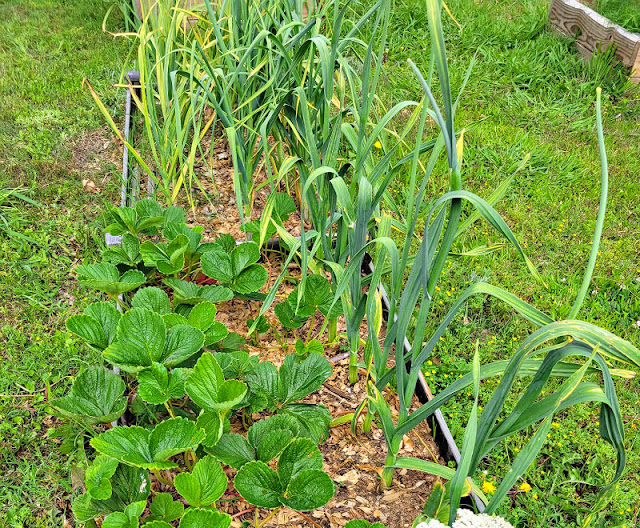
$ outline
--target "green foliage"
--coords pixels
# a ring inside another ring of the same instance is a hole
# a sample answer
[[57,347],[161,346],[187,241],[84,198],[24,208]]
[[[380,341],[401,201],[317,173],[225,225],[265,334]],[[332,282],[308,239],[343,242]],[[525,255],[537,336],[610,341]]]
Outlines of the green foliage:
[[102,526],[106,528],[139,528],[139,518],[142,514],[146,506],[146,501],[140,501],[128,505],[123,512],[115,512],[106,516],[103,521]]
[[181,502],[173,500],[171,494],[167,493],[157,493],[148,508],[151,513],[148,521],[163,521],[169,523],[179,519],[182,515],[184,510],[184,506]]
[[143,242],[140,246],[140,253],[146,266],[157,268],[160,273],[168,275],[174,274],[183,269],[185,265],[185,253],[188,247],[189,241],[185,235],[178,235],[167,244],[163,243],[156,244],[150,241]]
[[168,367],[176,366],[188,359],[200,350],[204,344],[205,338],[203,332],[187,324],[178,324],[169,328],[160,315],[145,308],[132,308],[123,315],[119,321],[116,338],[103,354],[106,360],[128,372],[135,372],[151,366],[154,362],[161,363]]
[[62,415],[83,423],[90,424],[109,423],[119,418],[126,411],[127,401],[123,396],[125,389],[125,384],[119,376],[102,367],[89,367],[81,372],[75,380],[68,395],[52,401],[51,405]]
[[201,459],[195,464],[191,473],[181,473],[177,475],[174,480],[174,485],[178,493],[193,507],[209,506],[219,499],[223,494],[227,487],[227,478],[219,462],[212,457],[208,456]]
[[205,410],[221,412],[222,417],[231,409],[242,401],[247,391],[247,385],[237,380],[225,380],[224,375],[213,354],[205,353],[199,359],[190,375],[186,380],[185,385],[186,392],[195,403]]
[[[165,222],[165,213],[159,203],[151,199],[139,200],[134,207],[120,206],[122,207],[110,207],[109,212],[113,222],[106,227],[105,231],[113,236],[122,235],[129,232],[132,236],[140,233],[149,234],[155,234],[159,228],[163,226]],[[129,245],[133,245],[133,241],[129,238]]]
[[307,511],[323,506],[332,498],[335,492],[335,485],[328,475],[322,471],[322,457],[315,443],[308,439],[300,438],[292,441],[284,450],[278,460],[277,471],[261,461],[251,461],[243,465],[236,476],[234,483],[240,494],[249,502],[257,506],[268,508],[276,508],[283,504],[297,511]]
[[384,524],[377,522],[373,524],[365,520],[353,520],[345,523],[345,528],[387,528]]
[[[369,320],[370,340],[374,361],[380,367],[370,401],[378,414],[388,445],[387,466],[382,473],[383,483],[390,485],[393,467],[433,469],[417,459],[414,464],[395,460],[402,433],[406,434],[454,393],[472,385],[475,401],[465,430],[458,469],[451,479],[449,494],[450,509],[448,523],[452,524],[469,475],[474,474],[482,458],[504,440],[530,427],[534,427],[534,434],[512,463],[505,477],[486,508],[487,513],[493,513],[515,483],[533,462],[545,443],[554,415],[563,409],[579,402],[589,401],[600,403],[602,437],[615,448],[617,463],[612,482],[601,492],[600,503],[610,487],[621,477],[625,462],[622,419],[606,356],[640,367],[640,352],[631,345],[600,328],[575,320],[555,322],[522,300],[495,287],[472,285],[461,296],[466,298],[479,289],[499,298],[540,328],[528,337],[506,364],[491,364],[481,367],[477,351],[471,373],[450,384],[432,400],[412,413],[409,408],[420,370],[462,304],[456,302],[435,332],[427,340],[424,332],[436,282],[442,274],[445,261],[458,234],[462,200],[468,200],[488,222],[510,241],[535,278],[539,276],[506,225],[487,202],[463,190],[460,169],[462,146],[453,126],[456,104],[452,98],[440,15],[441,3],[437,0],[427,0],[427,11],[432,40],[432,56],[438,71],[444,108],[441,113],[429,84],[410,61],[432,107],[432,116],[439,126],[447,152],[451,178],[449,192],[434,202],[427,217],[423,239],[403,290],[395,301],[393,291],[399,284],[392,281],[390,319],[394,321],[386,336],[383,354],[379,350],[377,333]],[[597,93],[597,124],[601,155],[602,179],[600,206],[591,253],[580,291],[569,313],[569,319],[574,319],[583,302],[593,273],[601,235],[607,194],[607,168],[600,110],[600,89]],[[531,381],[503,421],[498,416],[504,410],[516,378],[530,375],[522,366],[536,355],[544,356]],[[380,392],[395,374],[400,411],[396,424]],[[500,376],[500,381],[482,413],[478,404],[480,380],[493,375]],[[567,376],[567,381],[549,396],[544,395],[543,388],[552,375]],[[602,374],[603,386],[582,381],[593,360]],[[395,371],[383,373],[391,343],[396,345]],[[567,374],[571,364],[563,360],[575,356],[582,362]],[[409,338],[412,350],[405,355],[403,349],[405,336]],[[438,212],[438,206],[448,202],[451,206]],[[367,310],[372,316],[374,306],[371,302]],[[413,336],[407,333],[414,325]],[[417,312],[416,322],[410,318]]]
[[296,353],[301,357],[306,357],[310,354],[317,354],[324,355],[324,347],[321,342],[316,339],[313,339],[306,343],[297,338],[295,346]]
[[271,363],[265,361],[257,365],[255,369],[248,377],[250,387],[258,393],[266,398],[269,409],[296,419],[300,428],[299,434],[319,442],[327,436],[330,419],[330,414],[327,408],[321,405],[304,404],[295,402],[302,399],[309,394],[319,389],[322,384],[332,373],[331,363],[325,358],[314,353],[300,362],[294,354],[286,356],[279,370]]
[[143,257],[140,253],[140,242],[137,236],[133,235],[127,231],[122,236],[122,241],[120,246],[112,246],[102,252],[103,259],[108,262],[117,266],[119,265],[134,268],[142,261]]
[[[128,505],[146,500],[150,494],[150,481],[148,471],[140,468],[119,464],[115,472],[110,478],[111,494],[107,499],[99,500],[95,498],[88,492],[76,498],[72,504],[73,513],[77,521],[81,523],[115,512],[123,512]],[[91,471],[86,477],[89,481],[84,484],[89,489],[91,482],[97,474]],[[104,496],[107,487],[106,483],[102,483],[98,493]],[[97,457],[105,460],[109,457]],[[103,465],[104,461],[98,464]]]
[[199,286],[195,283],[182,280],[168,278],[163,282],[173,290],[174,302],[189,305],[194,305],[204,301],[208,301],[212,303],[224,302],[233,298],[233,292],[228,288],[216,285]]
[[298,435],[300,427],[294,419],[286,415],[276,415],[257,422],[249,428],[247,437],[237,434],[224,434],[214,446],[208,451],[224,463],[238,470],[248,462],[258,460],[267,463],[276,458],[293,439]]
[[640,3],[635,0],[597,0],[596,5],[597,11],[615,23],[622,26],[629,31],[638,33],[640,30]]
[[[107,3],[91,0],[72,0],[62,3],[40,3],[27,11],[19,1],[3,4],[2,34],[7,36],[0,62],[1,124],[0,139],[5,146],[1,176],[3,188],[25,188],[22,192],[46,208],[16,199],[3,203],[0,235],[3,251],[2,316],[11,323],[2,329],[5,356],[0,385],[2,394],[24,393],[21,398],[0,400],[3,484],[0,488],[0,516],[10,525],[59,526],[65,514],[61,499],[68,495],[67,469],[79,459],[50,449],[59,440],[65,453],[72,449],[78,428],[65,424],[43,435],[49,408],[43,396],[60,397],[67,389],[68,374],[100,359],[65,331],[64,321],[71,313],[79,313],[94,297],[68,282],[68,271],[79,259],[91,259],[100,239],[90,220],[101,196],[83,191],[79,178],[92,178],[110,195],[116,195],[120,170],[102,152],[111,149],[99,128],[101,120],[79,78],[92,78],[111,115],[119,115],[124,91],[111,89],[129,45],[100,31]],[[637,228],[628,219],[636,213],[638,159],[636,143],[638,105],[632,92],[618,91],[629,72],[598,57],[596,68],[582,61],[570,40],[560,39],[545,30],[549,2],[518,0],[506,11],[499,0],[447,2],[463,31],[444,15],[453,87],[460,86],[468,60],[481,48],[472,77],[473,89],[466,91],[457,110],[458,123],[475,123],[465,136],[466,185],[482,196],[501,185],[529,151],[530,163],[518,173],[500,205],[505,217],[528,228],[519,230],[528,253],[540,263],[550,290],[540,292],[525,270],[516,269],[510,248],[502,248],[480,262],[468,255],[450,259],[433,300],[436,312],[443,317],[463,285],[485,276],[504,284],[515,296],[531,301],[554,319],[564,319],[582,279],[575,268],[590,248],[584,213],[599,197],[592,180],[597,168],[597,144],[592,133],[590,102],[595,88],[603,82],[606,140],[616,172],[615,200],[610,200],[598,265],[581,316],[627,339],[633,339],[638,316],[635,247],[623,241],[637,239]],[[613,472],[609,444],[592,442],[597,432],[598,410],[584,404],[557,414],[543,461],[529,469],[527,476],[538,494],[517,492],[502,506],[531,526],[583,524],[585,505],[593,503],[595,489]],[[434,375],[443,385],[467,370],[475,337],[490,332],[481,346],[483,361],[502,360],[516,350],[507,344],[526,335],[530,322],[517,320],[496,298],[481,296],[467,298],[464,323],[456,317],[434,353]],[[424,72],[430,57],[423,1],[401,1],[393,4],[383,81],[376,94],[383,102],[422,97],[404,58],[412,57]],[[628,471],[593,524],[609,525],[633,524],[632,498],[639,494],[632,476],[637,473],[638,453],[628,450]],[[490,475],[503,475],[528,436],[511,436],[504,451],[494,450],[488,468]],[[453,245],[456,256],[479,245],[496,246],[493,234],[478,222]],[[464,427],[467,399],[464,390],[442,407],[454,432]],[[636,416],[634,383],[615,378],[624,418]],[[400,207],[410,196],[403,175],[390,186],[390,194]],[[637,420],[625,418],[627,445],[633,445]],[[483,383],[481,393],[488,394],[496,385],[495,377]],[[110,20],[109,29],[120,31],[120,18]],[[344,14],[350,24],[354,14],[348,9]],[[364,27],[362,40],[369,42],[369,31]],[[377,153],[387,153],[388,137],[381,149]],[[566,150],[567,137],[575,148]],[[428,324],[434,332],[438,321]]]
[[305,288],[298,287],[291,292],[285,301],[276,305],[274,310],[280,322],[285,328],[294,329],[300,328],[311,316],[315,316],[317,310],[328,318],[335,318],[342,314],[338,305],[333,303],[334,297],[330,282],[323,276],[314,274],[305,278]]
[[188,369],[177,368],[170,371],[161,363],[153,363],[151,367],[146,368],[140,371],[137,376],[138,382],[138,393],[143,400],[154,405],[160,405],[172,399],[181,399],[185,394],[185,382],[189,373]]
[[205,433],[197,428],[194,423],[185,418],[170,418],[160,423],[151,431],[138,426],[124,427],[117,427],[100,434],[91,440],[91,445],[97,451],[127,464],[146,469],[165,469],[177,467],[176,463],[168,460],[173,456],[191,449],[195,449],[205,438]]
[[87,492],[93,499],[100,500],[105,500],[111,497],[112,493],[112,489],[110,479],[114,474],[119,464],[117,460],[111,458],[106,456],[98,456],[87,469],[85,475],[85,485]]
[[266,283],[268,278],[266,268],[256,263],[260,257],[259,247],[254,243],[240,243],[229,252],[219,245],[215,245],[202,256],[202,270],[205,275],[218,281],[224,286],[228,287],[235,292],[243,294],[249,294],[259,291]]
[[103,292],[111,296],[116,296],[136,289],[146,282],[145,276],[141,271],[135,270],[131,270],[127,271],[121,276],[116,266],[107,262],[80,266],[76,269],[78,276],[78,282],[83,286]]
[[242,227],[243,230],[251,235],[253,241],[259,244],[276,236],[278,227],[283,228],[283,223],[289,220],[289,215],[297,211],[297,207],[293,199],[289,194],[272,192],[267,199],[267,205],[265,209],[271,211],[271,215],[263,213],[259,220],[247,221]]

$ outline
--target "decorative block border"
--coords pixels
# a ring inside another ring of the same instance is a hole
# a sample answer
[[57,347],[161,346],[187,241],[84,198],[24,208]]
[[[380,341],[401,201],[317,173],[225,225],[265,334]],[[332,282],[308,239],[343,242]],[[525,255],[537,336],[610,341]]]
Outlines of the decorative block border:
[[605,49],[614,43],[616,57],[624,65],[632,69],[632,80],[640,84],[640,35],[628,31],[576,0],[553,0],[550,8],[549,17],[551,27],[561,33],[576,38],[576,45],[580,53],[587,58],[591,58],[592,54],[600,47]]

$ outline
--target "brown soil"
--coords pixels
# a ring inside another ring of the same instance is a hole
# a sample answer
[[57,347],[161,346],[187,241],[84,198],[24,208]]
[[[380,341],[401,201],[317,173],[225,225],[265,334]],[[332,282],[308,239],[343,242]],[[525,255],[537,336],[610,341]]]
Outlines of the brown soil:
[[[241,228],[241,221],[236,199],[233,181],[233,166],[226,139],[222,137],[215,141],[210,150],[212,156],[205,162],[201,163],[202,168],[207,167],[203,174],[199,174],[199,185],[194,187],[191,194],[191,204],[183,194],[180,204],[189,210],[188,219],[193,222],[203,226],[205,235],[211,236],[220,233],[228,233],[238,240],[246,239],[247,235]],[[255,179],[255,187],[263,186],[256,191],[252,198],[252,211],[250,217],[245,220],[259,220],[271,190],[265,170],[258,170]],[[300,236],[300,215],[294,212],[284,224],[285,229],[294,236]],[[208,137],[203,143],[203,148],[208,151],[210,139]],[[285,193],[284,187],[277,190]]]

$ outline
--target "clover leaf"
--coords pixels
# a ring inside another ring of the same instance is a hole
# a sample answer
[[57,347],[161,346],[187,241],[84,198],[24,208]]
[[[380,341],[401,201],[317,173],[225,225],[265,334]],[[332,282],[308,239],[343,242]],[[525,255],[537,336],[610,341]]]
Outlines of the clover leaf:
[[109,347],[103,352],[104,358],[128,372],[136,372],[150,366],[155,362],[164,364],[167,368],[180,364],[198,352],[204,343],[204,335],[201,331],[186,324],[177,324],[168,329],[161,315],[144,308],[132,308],[122,316],[119,322],[116,337]]
[[[207,509],[189,508],[184,514],[179,524],[178,528],[228,528],[231,524],[231,518],[228,514],[222,513],[214,509]],[[156,520],[144,525],[146,528],[173,528],[166,522]]]
[[377,522],[372,524],[368,521],[359,519],[360,520],[355,520],[349,521],[345,524],[345,528],[387,528],[384,524]]
[[318,443],[326,439],[331,421],[331,414],[328,408],[323,405],[298,403],[285,405],[277,412],[291,417],[295,419],[299,426],[300,430],[299,435],[309,438]]
[[[248,222],[242,226],[243,231],[251,234],[253,242],[260,242],[260,232],[264,228],[264,235],[263,240],[269,239],[275,236],[277,230],[276,225],[282,226],[284,222],[289,219],[289,214],[294,213],[297,209],[296,204],[289,194],[285,193],[275,193],[268,196],[268,202],[273,201],[272,213],[268,217],[263,215],[261,219]],[[268,222],[268,226],[264,226],[264,222]]]
[[[146,501],[150,493],[150,482],[148,471],[140,468],[119,464],[111,479],[111,496],[105,500],[97,500],[88,492],[76,498],[72,504],[72,509],[77,521],[83,523],[100,516],[106,515],[113,512],[124,511],[127,505],[133,502]],[[84,486],[91,485],[86,481]]]
[[187,319],[188,324],[202,331],[205,335],[205,339],[204,346],[208,347],[219,342],[227,336],[229,332],[226,326],[222,323],[214,320],[217,313],[217,310],[214,304],[208,301],[204,301],[194,306],[189,312]]
[[153,470],[177,467],[176,463],[169,461],[170,457],[188,450],[196,448],[206,436],[204,431],[197,429],[195,424],[186,418],[177,417],[160,422],[152,431],[138,426],[124,427],[116,427],[93,438],[90,443],[96,451],[130,465]]
[[202,411],[198,417],[196,423],[196,427],[205,431],[206,436],[202,443],[203,446],[208,447],[213,446],[218,442],[222,435],[224,430],[224,422],[220,415],[217,411]]
[[214,354],[218,363],[221,368],[226,379],[242,379],[255,370],[256,365],[259,363],[259,357],[256,355],[250,355],[248,352],[240,350],[236,350],[231,352],[218,353]]
[[274,306],[274,311],[283,327],[292,330],[298,329],[304,325],[310,316],[310,314],[297,314],[288,299]]
[[134,308],[145,308],[161,315],[171,313],[171,303],[167,294],[159,288],[155,287],[147,287],[139,289],[131,300],[131,306]]
[[215,245],[201,257],[202,270],[205,275],[218,281],[222,284],[241,294],[248,294],[259,291],[267,281],[268,275],[264,267],[255,263],[259,260],[260,252],[258,245],[254,243],[241,243],[228,252],[220,245]]
[[301,399],[318,390],[322,384],[332,373],[331,363],[321,355],[314,354],[299,362],[294,354],[287,355],[282,365],[278,371],[273,363],[266,361],[259,364],[249,378],[252,383],[268,394],[272,405],[291,403]]
[[237,490],[245,500],[256,506],[268,508],[274,508],[284,505],[298,511],[307,511],[324,506],[335,494],[335,486],[331,478],[322,470],[323,464],[321,453],[313,441],[306,438],[293,439],[278,458],[277,471],[261,461],[250,461],[238,471],[234,483]]
[[117,327],[121,314],[112,304],[105,302],[97,302],[86,307],[83,314],[71,316],[66,323],[67,329],[71,332],[86,340],[90,346],[99,350],[103,350],[109,346],[115,337]]
[[119,418],[126,411],[127,399],[123,396],[125,389],[125,383],[117,374],[102,367],[89,367],[81,372],[75,380],[68,395],[52,401],[51,406],[61,414],[77,421],[89,424],[109,423]]
[[210,456],[205,456],[195,464],[191,473],[179,473],[174,479],[174,484],[177,492],[192,506],[198,507],[210,505],[219,499],[224,493],[227,487],[228,481],[220,463],[214,458]]
[[306,357],[312,354],[317,354],[324,355],[324,348],[320,341],[316,339],[312,339],[307,343],[297,338],[295,345],[295,349],[298,356],[302,357]]
[[114,207],[110,208],[110,213],[114,222],[107,226],[105,231],[114,236],[120,235],[129,232],[133,234],[143,233],[150,234],[154,234],[165,222],[166,209],[163,213],[163,208],[157,201],[149,199],[139,200],[134,207]]
[[277,415],[257,422],[249,428],[247,438],[238,434],[223,434],[218,443],[207,451],[224,463],[236,469],[251,461],[257,460],[267,463],[277,457],[283,450],[297,435],[299,431],[299,427],[294,418],[284,415]]
[[280,321],[286,328],[293,329],[300,328],[317,310],[327,317],[334,318],[341,314],[341,308],[338,304],[331,308],[334,298],[334,293],[332,292],[330,283],[323,275],[311,275],[306,278],[303,290],[301,291],[302,286],[299,286],[290,293],[287,300],[275,306],[274,310]]
[[127,271],[121,276],[116,266],[107,262],[100,262],[102,263],[78,266],[75,271],[78,275],[78,282],[83,286],[100,291],[109,295],[114,296],[136,289],[146,282],[146,278],[142,272],[138,270],[131,270]]
[[117,266],[122,265],[134,268],[142,261],[142,257],[140,254],[140,243],[138,237],[129,233],[125,233],[122,237],[121,244],[120,246],[112,246],[105,250],[101,253],[102,259]]

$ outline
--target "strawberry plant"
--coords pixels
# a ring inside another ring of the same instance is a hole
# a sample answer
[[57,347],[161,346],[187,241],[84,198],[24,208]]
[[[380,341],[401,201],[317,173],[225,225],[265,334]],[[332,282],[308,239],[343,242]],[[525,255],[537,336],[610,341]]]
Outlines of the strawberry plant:
[[[140,287],[148,277],[141,269],[130,269],[121,276],[116,264],[106,262],[81,268],[92,279],[88,286],[100,286],[113,302],[96,302],[66,321],[68,329],[102,354],[104,359],[121,370],[120,375],[99,366],[85,368],[76,378],[68,394],[50,403],[58,413],[83,427],[97,455],[84,473],[85,493],[74,500],[73,510],[78,522],[94,527],[102,518],[102,526],[130,528],[142,524],[163,528],[179,520],[179,526],[228,527],[232,519],[214,508],[229,484],[222,464],[243,471],[236,489],[257,506],[270,508],[284,505],[304,511],[326,503],[334,494],[333,482],[322,470],[322,459],[316,443],[326,437],[331,417],[327,407],[299,402],[320,387],[332,372],[330,362],[317,354],[302,360],[294,354],[287,357],[279,370],[272,364],[237,348],[243,344],[218,321],[215,303],[233,297],[233,291],[252,291],[242,273],[262,275],[264,268],[257,264],[252,244],[237,245],[225,236],[212,245],[221,249],[227,243],[231,272],[225,286],[218,284],[200,285],[187,279],[157,277],[168,261],[158,265],[152,286]],[[191,506],[187,509],[168,494],[160,494],[148,505],[153,480],[172,487]],[[266,411],[271,415],[250,425],[246,436],[228,431],[232,420],[246,425],[253,413]],[[96,431],[95,426],[115,421],[127,413],[129,425]],[[271,486],[272,501],[253,499],[259,486]],[[277,458],[278,470],[262,481],[264,464]],[[101,271],[111,279],[97,284]],[[134,281],[121,280],[128,274],[137,276]]]
[[102,367],[90,367],[80,373],[74,382],[68,395],[54,401],[54,407],[60,414],[75,421],[89,425],[109,423],[119,418],[126,410],[127,402],[124,396],[125,388],[125,383],[118,375]]
[[296,355],[292,354],[287,356],[279,370],[271,362],[262,362],[258,364],[253,372],[248,376],[249,386],[265,399],[267,410],[290,416],[298,422],[300,428],[299,435],[313,439],[317,443],[326,439],[331,418],[330,411],[324,406],[297,402],[319,389],[324,381],[332,374],[332,368],[330,362],[325,358],[314,353],[300,362]]
[[296,511],[308,511],[323,506],[332,498],[335,492],[335,485],[329,476],[322,471],[323,463],[321,453],[314,442],[306,438],[299,438],[290,442],[279,457],[276,470],[260,460],[248,461],[239,471],[234,482],[236,488],[247,501],[254,505],[272,509],[287,506]]
[[233,245],[219,243],[213,246],[203,255],[201,264],[203,273],[207,276],[216,280],[221,284],[240,294],[250,294],[258,291],[266,284],[268,276],[265,268],[257,263],[260,257],[260,251],[258,245],[254,243],[242,243],[236,246],[234,241]]

